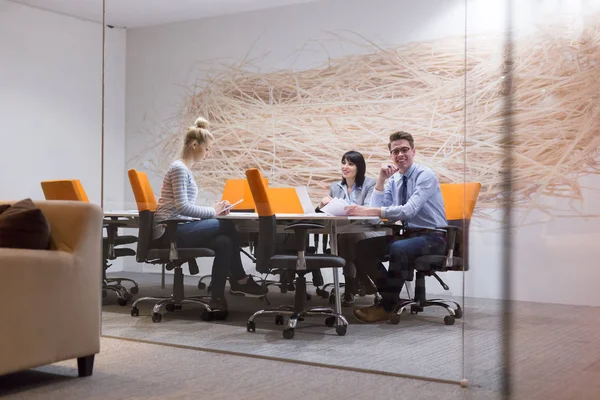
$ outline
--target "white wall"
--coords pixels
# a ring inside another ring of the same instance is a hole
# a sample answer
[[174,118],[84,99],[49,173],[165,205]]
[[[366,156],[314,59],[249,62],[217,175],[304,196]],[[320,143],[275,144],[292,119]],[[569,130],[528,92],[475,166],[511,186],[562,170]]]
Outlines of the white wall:
[[[225,63],[261,56],[255,63],[261,73],[282,68],[302,69],[324,62],[327,58],[364,51],[359,45],[338,44],[329,33],[333,32],[347,34],[351,30],[383,46],[464,34],[466,2],[469,34],[491,32],[502,33],[504,26],[504,1],[473,0],[469,1],[431,0],[418,2],[391,0],[326,0],[321,2],[202,20],[171,24],[155,27],[129,30],[127,36],[126,148],[127,166],[149,171],[148,147],[161,136],[177,132],[176,117],[188,88],[204,75],[201,68],[210,60]],[[600,297],[594,283],[600,278],[600,271],[591,256],[594,252],[594,243],[589,240],[575,240],[596,229],[598,219],[563,218],[558,221],[518,229],[515,238],[515,276],[514,299],[522,300],[576,304],[600,305]],[[465,276],[466,296],[501,298],[501,244],[500,225],[483,221],[473,228],[471,238],[471,269]],[[583,1],[587,6],[574,10],[572,2],[559,2],[548,0],[519,1],[513,24],[524,33],[550,16],[566,12],[589,11],[590,1]],[[454,295],[462,292],[462,277],[455,273],[445,275]],[[596,202],[597,190],[588,190],[586,194],[586,209]],[[149,173],[155,191],[160,190],[162,176]],[[126,190],[126,208],[135,208],[131,193]],[[434,280],[427,284],[430,292],[443,292]],[[566,246],[564,239],[557,239],[560,233],[569,238],[574,247]],[[141,266],[128,261],[126,269],[139,270]],[[600,181],[592,180],[592,188],[600,188]],[[300,57],[296,57],[297,49],[305,48]],[[210,196],[201,197],[200,201],[210,201]],[[204,263],[202,272],[209,272]],[[326,44],[324,49],[316,40]]]
[[[101,190],[102,42],[102,25],[5,1],[0,0],[0,168],[0,199],[44,198],[39,182],[51,179],[80,179],[91,201],[100,205]],[[125,30],[106,29],[105,93],[105,171],[104,208],[122,208],[125,180],[124,120],[125,82]],[[122,266],[120,260],[112,266],[111,271],[118,271]]]
[[[0,199],[44,198],[39,181],[50,179],[80,179],[91,201],[100,204],[101,187],[101,96],[102,46],[101,25],[5,1],[0,0],[0,167]],[[106,91],[107,103],[105,121],[106,160],[105,198],[108,203],[122,204],[124,184],[124,126],[125,30],[107,30]]]

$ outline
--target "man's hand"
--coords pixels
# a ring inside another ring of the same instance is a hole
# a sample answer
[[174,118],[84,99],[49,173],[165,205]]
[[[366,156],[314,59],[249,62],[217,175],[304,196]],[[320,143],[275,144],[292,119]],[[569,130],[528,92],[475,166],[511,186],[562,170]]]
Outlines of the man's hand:
[[385,181],[395,173],[398,171],[398,167],[394,164],[383,164],[380,169],[380,170],[376,184],[376,190],[382,191]]
[[344,209],[349,215],[354,216],[376,216],[381,217],[381,209],[376,207],[368,207],[362,206],[352,205],[350,206],[346,206]]
[[380,170],[379,177],[384,180],[389,178],[390,177],[400,169],[394,164],[385,164],[381,166]]

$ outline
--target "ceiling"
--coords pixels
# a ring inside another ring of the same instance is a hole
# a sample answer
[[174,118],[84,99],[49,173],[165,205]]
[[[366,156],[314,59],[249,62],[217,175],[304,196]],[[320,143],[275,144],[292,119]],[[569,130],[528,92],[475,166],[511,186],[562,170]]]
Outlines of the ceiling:
[[[134,28],[164,24],[172,22],[198,19],[257,10],[284,6],[301,3],[315,2],[319,0],[106,0],[106,24],[119,27]],[[102,19],[102,0],[9,0],[9,1],[80,18],[86,20],[101,23]]]

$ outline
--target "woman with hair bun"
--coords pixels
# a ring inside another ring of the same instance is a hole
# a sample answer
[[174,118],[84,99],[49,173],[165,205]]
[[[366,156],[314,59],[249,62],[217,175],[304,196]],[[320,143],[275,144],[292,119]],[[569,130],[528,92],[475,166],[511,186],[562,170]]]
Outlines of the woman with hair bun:
[[227,277],[230,276],[231,293],[239,293],[252,296],[263,296],[268,292],[267,288],[259,285],[244,271],[241,260],[238,234],[232,221],[214,218],[215,216],[229,214],[229,201],[217,201],[211,206],[202,206],[196,205],[198,190],[191,168],[202,161],[210,151],[214,138],[208,128],[210,123],[200,116],[192,126],[188,128],[184,138],[181,156],[171,164],[165,175],[154,219],[155,223],[153,238],[168,247],[164,226],[159,222],[170,219],[201,218],[178,225],[176,242],[178,247],[187,248],[211,248],[215,253],[212,269],[212,286],[210,308],[217,311],[227,311],[227,304],[224,294]]

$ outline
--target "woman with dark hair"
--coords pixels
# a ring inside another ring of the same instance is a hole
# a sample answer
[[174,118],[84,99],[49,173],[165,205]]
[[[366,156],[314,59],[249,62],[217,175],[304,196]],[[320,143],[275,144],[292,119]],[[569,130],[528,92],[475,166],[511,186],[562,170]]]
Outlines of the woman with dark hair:
[[[368,205],[376,183],[375,179],[366,176],[366,163],[362,153],[355,151],[348,151],[342,156],[341,165],[342,180],[332,184],[328,196],[324,197],[317,208],[317,212],[334,198],[344,199],[350,205]],[[366,274],[358,270],[358,276],[353,261],[355,256],[354,249],[357,242],[364,239],[385,234],[380,232],[364,232],[358,233],[338,234],[338,254],[347,261],[344,268],[345,288],[342,305],[347,306],[354,304],[354,296],[358,291],[359,287],[364,287],[366,294],[374,294],[377,290],[374,284]]]

